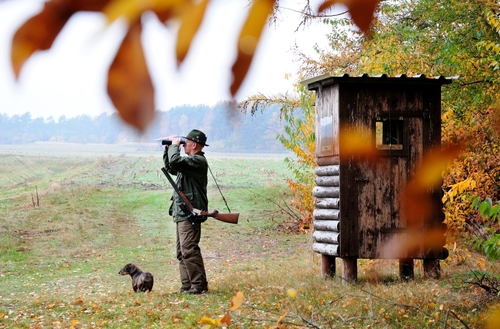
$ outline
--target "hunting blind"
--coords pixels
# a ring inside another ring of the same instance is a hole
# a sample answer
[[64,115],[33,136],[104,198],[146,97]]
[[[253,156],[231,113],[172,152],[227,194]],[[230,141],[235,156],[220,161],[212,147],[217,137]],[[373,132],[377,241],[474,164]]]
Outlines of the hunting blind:
[[[424,276],[438,278],[440,274],[440,260],[448,257],[448,251],[444,248],[446,227],[443,221],[441,186],[427,186],[423,192],[431,207],[416,229],[421,233],[438,232],[438,237],[430,245],[424,238],[421,244],[410,248],[400,248],[411,236],[408,225],[408,217],[402,201],[407,183],[411,181],[424,156],[439,149],[441,144],[441,85],[451,83],[451,79],[442,77],[431,78],[421,75],[411,77],[404,75],[395,77],[362,75],[358,77],[323,75],[303,81],[304,85],[316,93],[316,184],[312,193],[315,198],[313,244],[313,250],[322,255],[322,275],[335,276],[335,258],[343,258],[343,278],[348,281],[357,280],[357,259],[371,259],[384,258],[399,259],[399,275],[404,278],[414,278],[414,259],[423,259]],[[370,158],[350,151],[351,131],[365,132],[363,142],[372,152]]]

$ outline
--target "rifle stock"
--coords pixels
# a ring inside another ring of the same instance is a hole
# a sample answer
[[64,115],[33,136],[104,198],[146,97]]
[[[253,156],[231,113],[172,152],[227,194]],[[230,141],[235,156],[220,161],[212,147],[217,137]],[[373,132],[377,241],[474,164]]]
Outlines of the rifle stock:
[[204,211],[200,211],[199,214],[202,216],[211,217],[220,221],[228,223],[237,224],[238,222],[239,217],[239,213],[220,213],[216,210],[212,211],[214,212],[208,213]]
[[211,217],[224,222],[228,223],[237,224],[239,217],[239,213],[219,213],[216,209],[209,213],[205,211],[194,208],[189,200],[182,191],[179,190],[179,189],[173,180],[165,167],[161,168],[162,171],[168,179],[174,189],[179,195],[190,212],[195,215],[200,216]]

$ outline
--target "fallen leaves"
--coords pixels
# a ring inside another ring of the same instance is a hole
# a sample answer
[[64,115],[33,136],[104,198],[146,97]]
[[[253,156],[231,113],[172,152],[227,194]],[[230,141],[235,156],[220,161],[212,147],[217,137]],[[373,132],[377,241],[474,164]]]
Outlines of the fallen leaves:
[[233,311],[237,309],[242,305],[243,301],[243,297],[244,297],[242,292],[237,292],[233,297],[229,311]]
[[201,317],[199,322],[202,324],[206,324],[205,328],[208,328],[212,326],[217,327],[221,326],[223,324],[228,325],[231,323],[231,319],[230,312],[236,310],[242,305],[243,301],[243,292],[237,292],[233,297],[231,301],[231,304],[229,310],[221,317],[217,319],[216,320],[206,316]]

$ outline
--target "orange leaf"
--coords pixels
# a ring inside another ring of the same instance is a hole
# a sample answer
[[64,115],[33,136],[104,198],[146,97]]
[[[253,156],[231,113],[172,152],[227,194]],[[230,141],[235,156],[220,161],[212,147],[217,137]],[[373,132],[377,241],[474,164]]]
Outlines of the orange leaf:
[[377,155],[375,148],[370,141],[372,140],[372,133],[369,127],[341,127],[339,141],[339,146],[343,153],[350,156],[364,157],[369,158],[373,158]]
[[249,14],[240,32],[238,43],[238,56],[232,67],[233,80],[230,89],[231,95],[234,96],[239,89],[249,69],[262,32],[269,16],[272,12],[275,4],[275,0],[256,0],[250,9]]
[[134,24],[130,28],[121,45],[113,62],[110,67],[108,74],[108,78],[107,91],[114,105],[125,122],[137,128],[142,132],[154,117],[154,88],[148,71],[146,62],[141,43],[141,33],[142,29],[140,24]]
[[21,69],[27,59],[37,50],[47,50],[52,46],[53,42],[66,23],[73,13],[73,11],[69,10],[61,4],[57,5],[51,2],[46,2],[42,11],[29,19],[15,32],[13,39],[11,53],[11,60],[15,76],[18,77]]
[[81,11],[100,11],[112,0],[69,0],[71,1],[65,0],[51,0],[52,3],[56,4],[61,7],[66,7],[74,12]]
[[462,147],[458,143],[448,148],[438,151],[431,151],[424,159],[416,173],[413,182],[418,189],[423,189],[441,184],[442,173],[453,159],[457,157]]
[[176,56],[178,64],[182,63],[186,56],[189,50],[192,41],[202,23],[203,19],[205,15],[206,8],[210,0],[201,0],[200,2],[196,3],[189,2],[183,9],[181,17],[181,24],[178,32],[176,48]]
[[242,305],[243,301],[243,292],[237,292],[233,297],[231,303],[231,305],[229,311],[233,311],[237,309]]
[[231,322],[231,318],[229,314],[229,312],[226,312],[224,316],[223,317],[218,320],[220,320],[220,324],[224,323],[225,324],[229,326]]
[[376,9],[380,0],[328,0],[322,3],[318,9],[318,14],[324,12],[332,6],[338,3],[343,4],[348,8],[351,17],[354,22],[360,29],[362,31],[366,33],[369,29]]
[[409,226],[420,226],[428,217],[434,213],[434,207],[438,206],[433,204],[433,199],[429,197],[430,189],[439,190],[442,182],[442,173],[450,162],[460,153],[461,145],[456,145],[441,151],[432,151],[425,157],[412,180],[407,184],[405,193],[403,196],[403,203]]
[[280,316],[277,321],[277,325],[279,325],[284,318],[285,318],[289,311],[287,310],[286,309],[285,313]]

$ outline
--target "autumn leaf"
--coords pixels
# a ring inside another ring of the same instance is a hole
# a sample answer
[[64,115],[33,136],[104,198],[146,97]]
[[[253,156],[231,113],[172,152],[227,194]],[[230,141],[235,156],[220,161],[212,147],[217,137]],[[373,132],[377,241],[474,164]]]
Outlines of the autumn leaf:
[[157,14],[158,18],[163,22],[167,19],[172,17],[177,10],[185,4],[190,3],[190,0],[152,0],[148,1],[126,0],[107,0],[109,3],[104,7],[102,11],[105,15],[109,23],[111,23],[120,18],[124,18],[129,24],[133,24],[137,23],[144,12],[148,11],[152,11]]
[[350,156],[372,158],[376,156],[376,150],[371,143],[367,142],[372,139],[372,134],[371,130],[367,127],[356,127],[352,128],[348,127],[341,127],[340,134],[339,142],[339,146],[343,153]]
[[242,305],[243,301],[243,292],[237,292],[233,297],[231,303],[231,305],[229,311],[233,311],[237,309]]
[[284,318],[285,318],[288,313],[288,309],[286,312],[285,310],[285,313],[280,316],[277,321],[276,325],[279,325]]
[[150,8],[151,1],[122,0],[121,0],[111,0],[107,6],[103,10],[103,12],[107,18],[109,23],[113,22],[119,18],[124,18],[130,23],[138,21],[140,16],[141,16],[142,12]]
[[227,325],[228,325],[231,323],[231,319],[229,314],[227,311],[224,316],[219,318],[216,320],[213,319],[205,316],[202,316],[200,319],[200,323],[202,324],[206,324],[210,326],[220,327],[223,323]]
[[14,34],[11,51],[11,60],[14,73],[17,78],[25,62],[36,50],[45,50],[50,49],[55,39],[74,12],[52,2],[46,2],[42,11],[36,15],[27,20]]
[[226,312],[224,316],[221,318],[220,319],[220,324],[225,323],[223,324],[230,325],[231,321],[231,316],[230,318],[229,312]]
[[376,9],[380,0],[327,0],[320,5],[318,9],[318,14],[322,13],[327,10],[331,8],[334,4],[341,4],[345,5],[348,9],[350,15],[355,24],[365,33],[369,30]]
[[238,91],[249,69],[264,27],[269,16],[272,12],[275,4],[275,0],[256,0],[250,9],[249,14],[240,32],[237,49],[238,56],[232,67],[233,80],[230,89],[231,95],[234,96]]
[[204,316],[203,315],[200,319],[200,323],[203,324],[207,324],[213,326],[218,326],[217,321],[211,318]]
[[84,11],[101,11],[111,0],[54,0],[49,1],[59,8],[64,8],[73,12]]
[[434,208],[433,201],[429,196],[429,190],[433,188],[439,190],[442,182],[442,174],[446,167],[451,161],[457,157],[461,149],[461,145],[455,145],[443,150],[433,150],[423,159],[422,163],[417,170],[412,180],[407,184],[405,193],[403,196],[403,203],[409,226],[420,226],[424,220],[434,213]]
[[452,160],[453,160],[457,157],[462,147],[459,143],[448,148],[438,151],[431,151],[424,159],[415,176],[413,181],[416,185],[416,188],[425,188],[429,186],[441,185],[442,173]]
[[142,28],[140,24],[134,24],[130,28],[121,45],[113,62],[109,68],[107,90],[110,97],[115,107],[124,121],[138,129],[140,132],[144,130],[154,117],[154,88],[148,71],[146,62],[141,43],[141,34]]
[[178,32],[176,47],[176,56],[178,65],[183,62],[188,52],[193,39],[202,23],[205,13],[208,4],[210,0],[202,0],[196,3],[188,2],[182,10],[182,14],[180,18],[181,22]]
[[488,312],[485,322],[484,328],[487,329],[495,329],[500,327],[500,304],[496,304],[491,307]]

